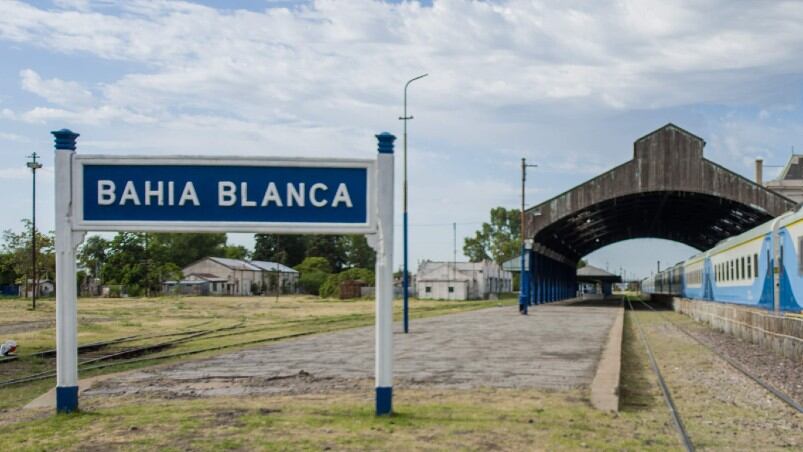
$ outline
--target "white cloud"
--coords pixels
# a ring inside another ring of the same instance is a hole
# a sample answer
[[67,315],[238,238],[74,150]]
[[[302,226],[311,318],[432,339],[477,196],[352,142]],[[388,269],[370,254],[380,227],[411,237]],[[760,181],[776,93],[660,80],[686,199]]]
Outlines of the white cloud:
[[33,69],[25,69],[20,71],[21,85],[23,89],[39,96],[54,104],[70,106],[82,106],[92,102],[92,94],[76,82],[66,81],[56,78],[46,80],[41,78]]

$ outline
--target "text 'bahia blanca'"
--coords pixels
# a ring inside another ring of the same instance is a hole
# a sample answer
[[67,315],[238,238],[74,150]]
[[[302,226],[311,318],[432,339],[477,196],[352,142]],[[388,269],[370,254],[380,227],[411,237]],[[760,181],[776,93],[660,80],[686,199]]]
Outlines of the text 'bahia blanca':
[[[326,184],[318,182],[313,184],[299,183],[277,184],[273,182],[260,186],[258,190],[250,191],[248,182],[218,181],[217,186],[217,205],[221,207],[237,206],[248,207],[304,207],[308,205],[318,208],[327,207],[354,207],[346,183],[341,183],[333,190]],[[176,183],[172,181],[145,181],[139,185],[129,180],[121,187],[113,181],[100,179],[97,183],[97,203],[101,206],[119,205],[148,206],[200,206],[201,202],[193,182]]]

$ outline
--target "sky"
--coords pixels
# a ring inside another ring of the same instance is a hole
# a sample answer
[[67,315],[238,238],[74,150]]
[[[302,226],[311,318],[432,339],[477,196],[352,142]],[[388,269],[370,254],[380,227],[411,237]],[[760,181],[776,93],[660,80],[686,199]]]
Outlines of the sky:
[[[427,72],[429,76],[410,85],[408,108],[414,119],[409,122],[410,246],[412,269],[420,259],[451,260],[457,242],[457,259],[462,259],[462,240],[478,228],[494,206],[520,206],[520,158],[539,166],[529,170],[526,192],[527,206],[537,204],[631,158],[633,141],[670,121],[707,140],[704,156],[752,179],[754,158],[762,157],[767,165],[783,165],[794,149],[803,149],[803,2],[716,0],[674,1],[469,1],[465,0],[399,1],[343,0],[296,1],[256,0],[179,2],[90,0],[0,1],[0,229],[19,229],[31,210],[31,176],[24,163],[33,150],[42,155],[43,168],[38,174],[37,218],[42,229],[53,228],[53,159],[51,130],[69,128],[80,133],[77,152],[97,154],[180,154],[373,158],[376,154],[375,134],[386,130],[399,136],[396,149],[401,151],[403,86],[408,79]],[[645,239],[614,244],[588,255],[591,264],[643,277],[656,267],[656,260],[674,264],[695,252],[690,247],[662,240]],[[252,235],[230,234],[230,242],[252,246]],[[395,240],[396,267],[401,263],[401,228]],[[401,224],[401,184],[397,185],[396,219]],[[397,181],[401,181],[401,154],[397,152]],[[765,178],[780,170],[769,166]]]

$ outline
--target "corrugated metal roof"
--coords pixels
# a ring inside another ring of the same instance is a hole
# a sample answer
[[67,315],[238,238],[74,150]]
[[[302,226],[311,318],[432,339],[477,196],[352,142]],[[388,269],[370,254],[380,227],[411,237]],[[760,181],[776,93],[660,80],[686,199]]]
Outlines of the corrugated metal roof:
[[234,259],[218,257],[210,257],[208,258],[220,264],[232,269],[241,270],[260,271],[261,269],[253,265],[246,261],[238,259]]
[[266,261],[252,261],[254,260],[248,262],[257,267],[266,271],[288,273],[298,273],[298,271],[292,268],[279,263]]
[[585,266],[577,270],[577,276],[594,277],[617,277],[619,276],[607,271],[591,265],[585,265]]

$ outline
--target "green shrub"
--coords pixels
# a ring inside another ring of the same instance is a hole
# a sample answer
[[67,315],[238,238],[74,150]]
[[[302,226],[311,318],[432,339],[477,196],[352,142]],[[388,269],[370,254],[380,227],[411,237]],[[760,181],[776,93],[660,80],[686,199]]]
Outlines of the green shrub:
[[331,265],[325,258],[321,257],[306,257],[303,262],[293,268],[303,274],[303,273],[316,272],[320,272],[328,274],[332,272]]
[[340,286],[344,281],[353,280],[363,280],[368,286],[373,286],[375,281],[375,274],[373,271],[362,268],[353,268],[337,274],[328,275],[328,277],[320,287],[319,293],[322,298],[340,298]]
[[143,295],[144,291],[139,285],[135,284],[131,284],[126,286],[126,292],[129,297],[140,297]]
[[307,272],[302,272],[299,278],[299,286],[304,293],[319,295],[319,292],[322,285],[330,275],[328,273],[317,271],[309,271]]

